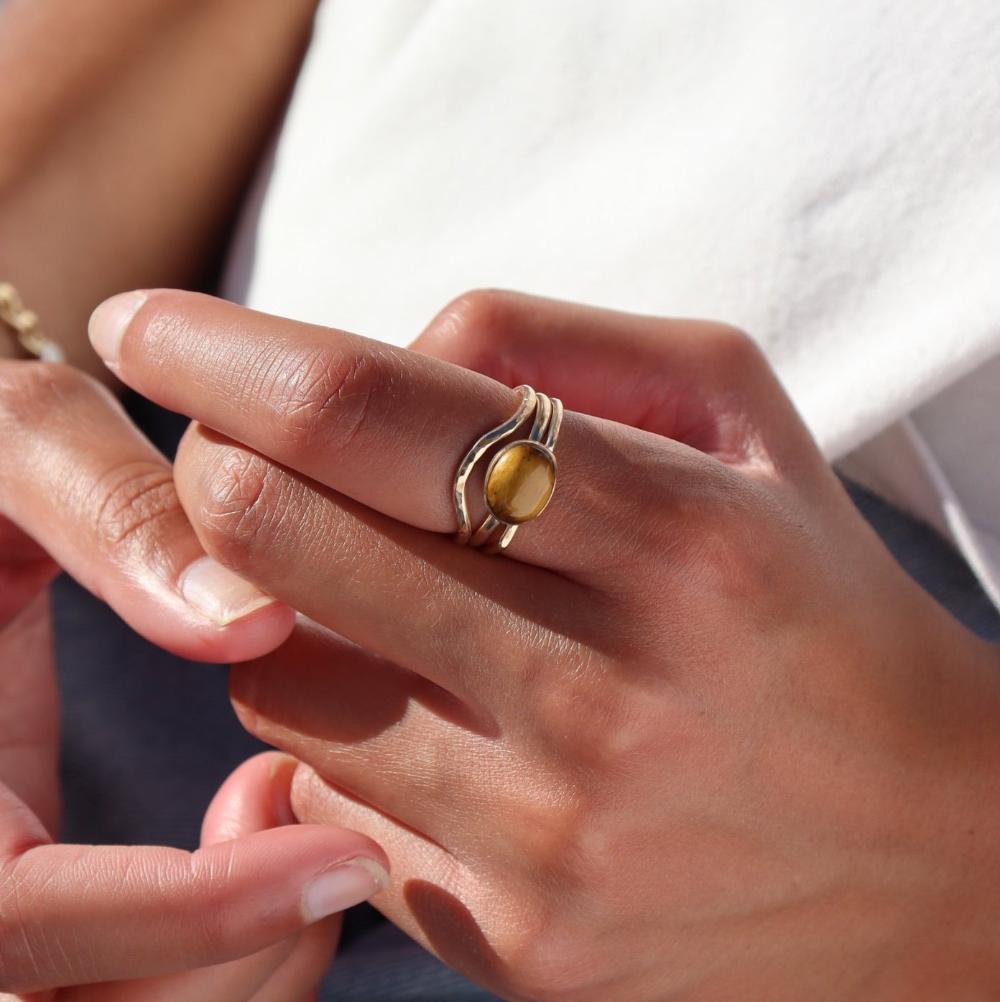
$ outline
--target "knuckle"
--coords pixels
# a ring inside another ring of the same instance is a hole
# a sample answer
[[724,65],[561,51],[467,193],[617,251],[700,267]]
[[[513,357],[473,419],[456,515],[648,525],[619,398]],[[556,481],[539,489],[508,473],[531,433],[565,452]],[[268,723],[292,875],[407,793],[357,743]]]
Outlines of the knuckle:
[[257,553],[273,544],[281,530],[287,480],[282,470],[261,456],[239,449],[230,449],[199,484],[199,492],[192,514],[207,552],[224,564],[237,569],[248,565]]
[[184,518],[170,470],[161,464],[150,461],[132,461],[112,467],[96,481],[91,492],[93,529],[100,546],[110,554],[137,546],[149,548],[154,547],[161,530]]
[[521,774],[518,784],[496,791],[497,813],[506,819],[505,827],[510,839],[509,850],[514,860],[528,860],[533,878],[550,887],[559,887],[561,896],[572,896],[580,886],[578,863],[589,832],[599,818],[600,798],[577,764],[563,761],[556,770],[535,764],[529,774]]
[[586,678],[579,674],[575,679],[563,679],[562,683],[548,687],[540,686],[533,696],[533,713],[538,731],[561,752],[570,756],[569,761],[578,761],[579,753],[586,753],[591,746],[590,741],[598,739],[611,726],[616,715],[613,706],[615,692],[609,684],[604,691],[594,692],[595,688],[601,691],[602,687],[597,678]]
[[341,453],[363,439],[365,429],[378,418],[378,405],[382,398],[392,393],[399,380],[398,365],[391,351],[377,348],[366,350],[321,348],[302,355],[270,388],[269,408],[279,416],[283,447],[293,455],[301,455],[320,447],[328,452]]
[[538,784],[537,778],[532,784],[536,792],[532,795],[522,794],[506,806],[505,816],[515,819],[518,823],[513,842],[515,847],[523,850],[523,858],[531,859],[533,871],[547,884],[559,886],[566,892],[573,882],[571,871],[579,843],[590,819],[592,805],[583,786],[562,782],[543,797],[537,792]]
[[613,933],[635,911],[635,889],[621,885],[621,861],[634,855],[637,845],[648,844],[660,835],[654,826],[630,829],[628,819],[622,816],[620,800],[612,805],[610,796],[605,806],[589,808],[573,839],[564,846],[560,868],[532,872],[546,896],[536,912],[522,917],[501,948],[507,967],[515,981],[512,994],[545,1002],[573,1002],[608,998],[606,976],[614,960],[606,944],[608,932]]
[[608,788],[606,775],[604,793],[586,783],[577,783],[573,789],[557,788],[554,795],[529,802],[522,790],[515,802],[502,804],[506,831],[524,833],[518,838],[512,838],[508,847],[514,860],[527,860],[533,885],[545,890],[539,901],[524,903],[516,919],[498,936],[497,949],[504,958],[511,995],[551,1002],[606,997],[593,994],[608,966],[608,957],[601,955],[603,931],[615,929],[634,906],[632,892],[620,885],[621,860],[635,853],[635,847],[657,837],[655,829],[636,825],[630,817],[622,814],[620,793]]
[[519,309],[520,297],[505,290],[481,288],[464,292],[449,302],[432,320],[425,332],[448,357],[460,356],[468,362],[481,356],[489,356],[511,328]]
[[682,542],[674,554],[683,572],[675,576],[677,584],[698,595],[711,595],[720,600],[730,596],[747,598],[767,590],[767,578],[774,568],[768,568],[772,558],[768,537],[769,518],[761,493],[752,482],[731,473],[728,488],[710,491],[697,511],[687,512]]
[[728,532],[706,526],[703,532],[689,538],[685,554],[687,587],[695,587],[701,594],[710,594],[717,600],[732,592],[746,592],[749,567],[742,558],[744,554]]
[[768,367],[762,351],[754,339],[746,332],[740,328],[722,323],[713,323],[705,341],[706,352],[715,364],[725,371],[733,373],[737,377],[748,372]]
[[[543,892],[511,902],[510,911],[513,920],[494,931],[494,948],[503,959],[505,976],[504,996],[536,1000],[540,1002],[558,1002],[585,998],[585,987],[592,978],[591,966],[594,960],[588,957],[588,939],[584,931],[571,929],[571,918],[581,906],[581,901],[564,874],[565,867],[556,868],[538,857],[535,843],[530,846],[532,865],[532,879]],[[533,811],[529,820],[545,820]],[[546,842],[545,847],[555,851],[557,845]],[[567,846],[560,842],[561,851],[566,852]]]
[[658,458],[646,466],[646,496],[643,500],[643,512],[639,519],[650,554],[661,564],[665,556],[682,559],[686,550],[700,551],[703,540],[714,538],[728,539],[737,534],[738,526],[758,514],[758,490],[752,481],[740,472],[721,462],[693,452],[683,455],[674,453]]
[[572,765],[584,790],[589,777],[628,777],[661,753],[673,723],[669,701],[644,678],[642,665],[632,663],[629,667],[630,678],[611,677],[610,672],[621,674],[626,669],[615,667],[587,678],[580,678],[559,687],[559,691],[536,695],[536,712],[540,717],[538,728],[548,746],[548,752],[558,760]]
[[561,919],[546,908],[537,915],[521,919],[520,928],[500,946],[508,975],[506,988],[513,997],[528,998],[541,1002],[575,1002],[589,997],[588,990],[596,979],[594,945],[582,935],[575,935]]

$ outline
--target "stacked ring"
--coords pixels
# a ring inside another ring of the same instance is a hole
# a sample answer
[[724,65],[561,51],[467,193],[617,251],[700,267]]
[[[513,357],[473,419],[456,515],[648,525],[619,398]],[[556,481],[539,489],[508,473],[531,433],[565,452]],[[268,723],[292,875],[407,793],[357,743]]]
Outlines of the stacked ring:
[[[554,450],[562,423],[563,405],[559,399],[551,398],[526,385],[516,387],[522,398],[518,409],[509,419],[478,438],[459,463],[454,480],[454,502],[458,524],[456,541],[494,553],[505,550],[513,539],[519,526],[538,517],[548,505],[555,488],[557,465]],[[473,532],[466,497],[467,483],[476,466],[495,448],[484,476],[484,500],[488,513],[477,529]],[[530,419],[532,428],[526,437],[517,437],[498,448],[504,440],[509,439]]]

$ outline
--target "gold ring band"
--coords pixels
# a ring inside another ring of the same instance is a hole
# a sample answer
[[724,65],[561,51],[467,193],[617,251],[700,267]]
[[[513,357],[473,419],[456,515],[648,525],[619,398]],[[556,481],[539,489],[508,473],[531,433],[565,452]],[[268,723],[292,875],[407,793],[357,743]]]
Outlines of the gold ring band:
[[[557,462],[554,452],[563,417],[563,406],[559,398],[552,398],[526,385],[516,387],[522,398],[517,410],[508,420],[480,436],[459,463],[455,476],[453,496],[458,525],[455,541],[494,553],[504,550],[511,544],[519,526],[538,517],[550,502],[556,483]],[[483,500],[488,513],[478,528],[473,531],[466,496],[468,481],[477,465],[495,448],[485,471]],[[527,437],[516,437],[517,432],[530,419],[531,427]]]
[[60,347],[40,331],[38,315],[25,307],[15,287],[8,282],[0,282],[0,326],[7,328],[18,345],[26,354],[45,362],[63,362],[66,358]]

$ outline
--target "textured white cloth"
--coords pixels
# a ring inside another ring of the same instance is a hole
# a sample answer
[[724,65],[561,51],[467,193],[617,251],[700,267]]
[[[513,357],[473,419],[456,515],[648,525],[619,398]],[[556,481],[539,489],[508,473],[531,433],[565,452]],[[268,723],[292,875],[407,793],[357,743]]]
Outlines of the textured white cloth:
[[919,476],[889,476],[876,448],[857,463],[889,493],[951,531],[994,596],[1000,600],[1000,370],[986,364],[1000,354],[1000,4],[995,0],[627,0],[391,0],[330,0],[321,7],[313,41],[277,145],[237,236],[226,292],[259,308],[407,344],[445,301],[469,287],[501,286],[642,312],[720,318],[743,326],[762,344],[827,455],[838,460],[908,416],[888,453],[905,452]]

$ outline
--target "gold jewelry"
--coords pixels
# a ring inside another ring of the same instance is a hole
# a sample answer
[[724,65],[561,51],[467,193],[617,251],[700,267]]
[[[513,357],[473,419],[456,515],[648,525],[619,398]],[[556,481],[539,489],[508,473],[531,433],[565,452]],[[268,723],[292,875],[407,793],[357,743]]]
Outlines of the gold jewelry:
[[37,314],[25,308],[17,291],[10,283],[0,282],[0,324],[10,328],[19,345],[28,353],[41,361],[50,362],[61,362],[65,360],[64,352],[57,344],[41,333]]
[[[526,384],[516,388],[521,394],[521,403],[512,417],[476,440],[460,462],[455,475],[453,497],[458,523],[456,541],[496,553],[507,548],[521,525],[540,516],[550,501],[555,488],[557,467],[554,450],[562,423],[563,406],[560,400],[538,392]],[[513,435],[530,417],[533,421],[528,436],[514,439],[495,452],[486,469],[484,481],[484,501],[489,514],[473,533],[466,498],[467,483],[476,465],[492,448]]]

